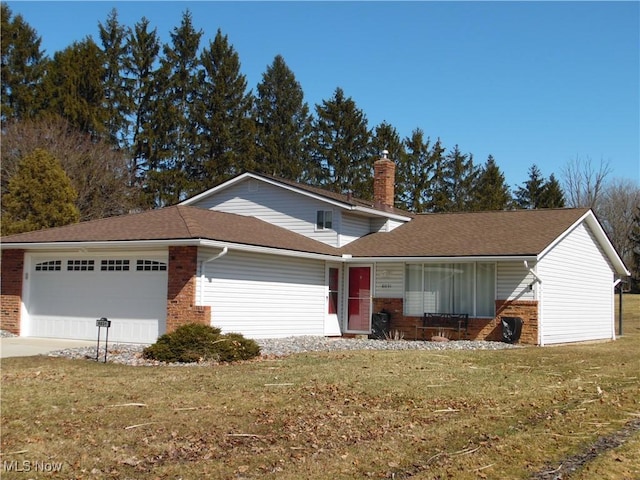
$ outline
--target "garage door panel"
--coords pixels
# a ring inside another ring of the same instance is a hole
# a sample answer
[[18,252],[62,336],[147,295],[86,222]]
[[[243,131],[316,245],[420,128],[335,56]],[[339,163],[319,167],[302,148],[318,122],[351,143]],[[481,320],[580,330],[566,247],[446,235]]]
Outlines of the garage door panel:
[[[108,340],[122,342],[152,343],[165,331],[166,309],[167,271],[66,271],[66,258],[60,271],[38,271],[32,267],[27,308],[29,318],[27,334],[33,336],[84,339],[97,339],[96,318],[105,317],[112,321]],[[95,269],[100,269],[100,263],[97,259]],[[131,268],[135,269],[135,260],[131,260]]]

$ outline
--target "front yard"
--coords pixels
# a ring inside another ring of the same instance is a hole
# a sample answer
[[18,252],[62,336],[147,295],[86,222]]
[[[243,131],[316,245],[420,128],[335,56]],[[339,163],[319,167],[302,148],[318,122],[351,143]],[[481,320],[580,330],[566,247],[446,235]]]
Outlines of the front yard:
[[614,342],[546,348],[533,347],[499,351],[411,351],[315,353],[215,367],[137,367],[44,357],[14,358],[2,360],[2,478],[154,478],[275,478],[279,479],[392,478],[551,478],[559,473],[579,479],[640,478],[640,410],[640,296],[625,296],[625,336]]

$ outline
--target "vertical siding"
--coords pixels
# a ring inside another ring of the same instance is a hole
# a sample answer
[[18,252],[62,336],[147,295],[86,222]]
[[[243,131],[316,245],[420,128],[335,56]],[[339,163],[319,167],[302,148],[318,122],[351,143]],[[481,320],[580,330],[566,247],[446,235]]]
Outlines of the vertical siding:
[[[533,291],[528,286],[533,283],[534,279],[530,272],[524,266],[524,262],[499,262],[497,265],[497,299],[502,300],[535,300],[535,289],[537,288],[534,284]],[[529,262],[530,267],[534,267],[534,262]]]
[[374,297],[379,298],[404,298],[404,263],[378,263],[375,268]]
[[[333,246],[338,246],[338,235],[337,231],[340,227],[340,209],[323,202],[263,182],[250,179],[246,180],[232,186],[193,205],[197,207],[255,217],[272,224]],[[333,229],[325,231],[315,231],[317,210],[333,210]]]
[[538,273],[542,280],[542,295],[541,299],[542,317],[542,340],[544,344],[560,343],[613,338],[613,291],[612,287],[614,272],[603,251],[587,226],[584,222],[539,260]]
[[323,335],[326,305],[325,262],[230,251],[227,255],[204,265],[205,272],[203,297],[204,305],[211,306],[212,325],[220,327],[224,332],[238,332],[250,338],[273,338],[306,335]]

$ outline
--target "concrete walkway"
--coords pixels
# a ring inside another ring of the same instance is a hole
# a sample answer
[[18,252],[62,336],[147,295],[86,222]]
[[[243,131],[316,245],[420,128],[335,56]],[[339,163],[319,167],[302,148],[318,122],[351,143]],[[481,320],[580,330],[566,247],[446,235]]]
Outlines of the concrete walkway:
[[77,348],[89,346],[96,347],[96,341],[73,340],[63,339],[24,337],[4,337],[0,339],[0,358],[28,356],[45,355],[52,351],[70,348]]

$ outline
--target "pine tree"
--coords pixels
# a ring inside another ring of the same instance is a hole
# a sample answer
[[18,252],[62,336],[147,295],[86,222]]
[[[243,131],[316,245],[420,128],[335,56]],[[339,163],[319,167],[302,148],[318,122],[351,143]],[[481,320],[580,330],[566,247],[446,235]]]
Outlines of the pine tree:
[[12,12],[5,2],[1,4],[1,51],[0,74],[1,119],[3,125],[10,119],[22,119],[35,118],[40,108],[38,94],[40,90],[47,61],[40,49],[41,39],[33,28],[26,23],[20,14],[12,18]]
[[267,68],[258,86],[255,107],[255,117],[257,124],[258,159],[256,169],[262,172],[293,180],[309,180],[309,151],[308,147],[312,124],[309,108],[304,100],[303,89],[281,55],[277,55]]
[[463,154],[457,145],[445,158],[444,177],[444,191],[446,191],[449,201],[447,211],[459,212],[473,209],[473,186],[478,175],[478,171],[473,162],[473,156],[470,154]]
[[451,202],[447,176],[447,163],[443,148],[438,155],[433,157],[433,172],[430,183],[430,190],[427,203],[427,211],[434,213],[439,213],[451,211]]
[[194,120],[197,126],[198,137],[190,174],[192,194],[223,181],[234,175],[251,168],[254,148],[253,123],[251,118],[252,96],[248,93],[246,77],[240,73],[240,62],[238,54],[229,43],[228,37],[218,30],[215,38],[202,53],[198,96],[194,108]]
[[104,68],[103,53],[91,38],[87,38],[81,42],[75,42],[64,50],[56,53],[53,60],[49,65],[49,70],[44,83],[44,94],[48,99],[45,109],[47,113],[58,115],[68,121],[71,127],[90,134],[94,139],[102,139],[108,136],[107,128],[109,112],[104,107],[106,73]]
[[511,197],[507,183],[506,185],[505,177],[496,163],[494,157],[490,155],[480,171],[473,190],[474,199],[473,206],[473,210],[479,211],[502,210],[507,209],[511,202]]
[[540,201],[537,208],[561,208],[565,206],[565,200],[563,191],[559,183],[552,173],[548,180],[544,185],[543,190],[540,196]]
[[65,225],[77,222],[79,218],[79,212],[74,203],[78,194],[72,187],[71,181],[55,158],[48,152],[37,148],[20,162],[16,175],[10,180],[7,193],[3,196],[2,234],[6,235]]
[[128,45],[127,38],[130,33],[130,29],[121,25],[118,20],[117,10],[113,9],[108,16],[105,25],[99,23],[99,33],[102,44],[105,76],[104,83],[104,106],[107,116],[106,129],[109,141],[112,145],[124,148],[129,144],[130,117],[132,110],[131,94],[132,82],[126,75],[128,68]]
[[193,153],[193,147],[198,139],[194,117],[193,106],[198,93],[198,73],[199,63],[198,50],[202,31],[196,31],[193,25],[191,13],[187,10],[183,15],[180,26],[175,28],[171,34],[171,44],[164,45],[160,68],[157,73],[155,87],[160,96],[152,114],[151,123],[158,134],[154,139],[147,174],[146,189],[155,206],[164,206],[174,204],[184,199],[192,188],[190,174],[196,168],[187,164]]
[[420,213],[427,211],[431,193],[431,183],[436,161],[444,152],[439,139],[432,145],[430,139],[424,139],[424,132],[416,127],[411,136],[404,139],[405,152],[397,162],[396,176],[397,194],[398,203],[400,207],[413,212]]
[[[142,187],[145,183],[146,173],[154,161],[154,153],[158,145],[157,139],[158,133],[154,125],[153,119],[158,100],[156,85],[156,64],[159,58],[160,45],[156,30],[149,31],[149,20],[143,17],[134,27],[127,40],[127,51],[129,57],[125,63],[127,67],[127,73],[131,83],[131,88],[128,92],[130,97],[129,101],[132,107],[132,124],[130,152],[130,156],[128,168],[132,186]],[[146,199],[149,205],[153,204],[153,199]]]
[[535,164],[530,167],[528,172],[529,176],[527,180],[516,190],[515,195],[516,204],[519,208],[528,209],[536,209],[540,207],[541,197],[544,191],[545,181],[538,167]]
[[345,96],[342,88],[337,88],[331,100],[324,100],[321,105],[316,105],[316,119],[314,123],[313,152],[315,160],[322,170],[322,175],[318,183],[333,191],[343,193],[352,192],[357,198],[372,199],[372,172],[373,168],[370,142],[371,134],[366,117],[362,110],[358,109],[352,98]]

